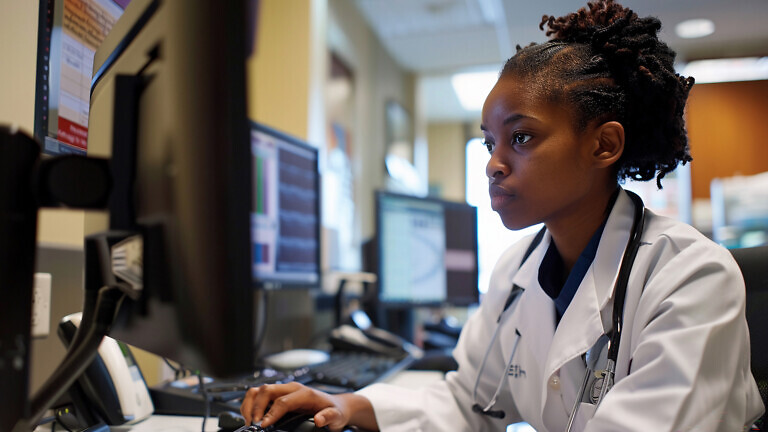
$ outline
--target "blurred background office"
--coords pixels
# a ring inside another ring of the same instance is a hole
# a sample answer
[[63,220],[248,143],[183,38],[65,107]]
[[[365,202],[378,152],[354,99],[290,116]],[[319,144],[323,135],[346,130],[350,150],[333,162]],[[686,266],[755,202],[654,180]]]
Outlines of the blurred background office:
[[[376,235],[375,190],[468,203],[478,208],[477,232],[480,295],[484,291],[494,262],[503,249],[530,231],[509,232],[490,210],[484,166],[489,156],[479,141],[480,108],[504,61],[515,52],[515,46],[546,40],[537,26],[542,14],[562,15],[586,4],[579,0],[538,2],[511,0],[260,0],[255,56],[249,61],[249,115],[253,120],[299,138],[319,149],[322,180],[322,247],[323,291],[334,294],[340,274],[367,271],[365,244]],[[641,194],[650,208],[689,223],[730,249],[768,243],[768,121],[768,2],[761,0],[624,0],[640,15],[657,15],[664,24],[660,36],[677,51],[679,73],[696,77],[686,114],[693,162],[667,177],[660,192],[652,183],[626,185]],[[31,135],[36,130],[35,97],[40,72],[38,44],[40,13],[50,3],[45,0],[1,1],[0,25],[0,122],[17,124]],[[53,291],[53,321],[80,308],[79,288],[83,238],[94,215],[80,211],[46,210],[40,213],[39,244],[68,258],[56,258],[71,285]],[[61,357],[64,349],[51,337],[34,341],[32,389],[39,385],[52,357]],[[463,320],[474,308],[465,306],[420,311],[422,321],[437,313]],[[117,14],[127,1],[93,0]],[[161,379],[162,370],[144,372],[149,382]]]

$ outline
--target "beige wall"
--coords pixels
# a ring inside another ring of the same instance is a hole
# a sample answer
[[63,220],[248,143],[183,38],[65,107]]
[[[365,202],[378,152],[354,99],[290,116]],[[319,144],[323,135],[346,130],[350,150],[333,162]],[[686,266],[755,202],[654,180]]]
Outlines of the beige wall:
[[[456,201],[464,201],[466,188],[466,170],[465,151],[467,142],[473,138],[482,137],[480,130],[480,123],[479,119],[475,121],[458,121],[430,122],[427,126],[427,137],[429,149],[429,184],[432,189],[440,192],[440,198]],[[481,172],[471,175],[485,175]]]
[[248,63],[249,85],[248,101],[250,118],[292,135],[306,139],[308,134],[308,101],[310,78],[310,36],[311,0],[262,0],[260,4],[256,51]]
[[429,123],[427,130],[427,138],[429,145],[429,183],[432,188],[439,190],[441,198],[456,201],[465,201],[465,148],[467,140],[465,138],[465,126],[461,123]]
[[18,124],[22,130],[31,135],[33,130],[36,58],[38,1],[10,1],[4,0],[0,9],[0,55],[3,60],[0,64],[0,122],[7,124]]

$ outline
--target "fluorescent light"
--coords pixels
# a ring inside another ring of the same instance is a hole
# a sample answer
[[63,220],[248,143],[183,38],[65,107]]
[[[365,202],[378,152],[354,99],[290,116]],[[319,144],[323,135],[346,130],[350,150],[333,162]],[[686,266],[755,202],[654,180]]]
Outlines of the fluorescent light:
[[703,60],[693,61],[684,65],[679,69],[682,76],[692,76],[696,83],[708,83],[761,80],[768,79],[768,57],[751,57],[747,58]]
[[498,78],[498,72],[471,72],[469,73],[461,73],[453,75],[451,79],[452,85],[461,104],[464,109],[470,111],[480,111],[486,98],[495,84]]
[[698,38],[710,35],[714,32],[715,28],[714,24],[711,20],[705,19],[691,19],[678,23],[675,28],[675,31],[678,36],[682,38]]

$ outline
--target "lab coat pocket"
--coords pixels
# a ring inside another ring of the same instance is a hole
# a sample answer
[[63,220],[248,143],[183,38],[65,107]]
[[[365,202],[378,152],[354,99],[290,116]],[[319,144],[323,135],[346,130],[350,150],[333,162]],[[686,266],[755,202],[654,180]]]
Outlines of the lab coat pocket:
[[589,403],[581,402],[577,415],[573,423],[572,431],[583,431],[587,423],[594,415],[596,409],[596,405]]

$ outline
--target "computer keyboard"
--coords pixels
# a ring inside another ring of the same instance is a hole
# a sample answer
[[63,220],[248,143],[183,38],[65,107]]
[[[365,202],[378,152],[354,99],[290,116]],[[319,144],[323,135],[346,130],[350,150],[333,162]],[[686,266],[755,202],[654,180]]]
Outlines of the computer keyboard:
[[380,381],[409,366],[415,360],[408,356],[398,358],[377,354],[352,351],[337,351],[331,353],[328,361],[316,365],[290,370],[278,370],[270,368],[262,368],[251,375],[234,379],[218,379],[205,385],[208,402],[207,407],[198,386],[179,388],[169,385],[151,388],[150,392],[157,414],[180,415],[203,415],[207,409],[210,415],[217,415],[225,411],[238,411],[242,399],[249,388],[267,384],[297,382],[322,391],[333,394],[355,391],[375,382]]
[[368,385],[381,380],[407,367],[411,362],[410,357],[396,358],[378,354],[350,351],[331,352],[330,359],[326,362],[303,369],[301,374],[306,380],[305,384],[332,393],[338,393],[358,390]]

